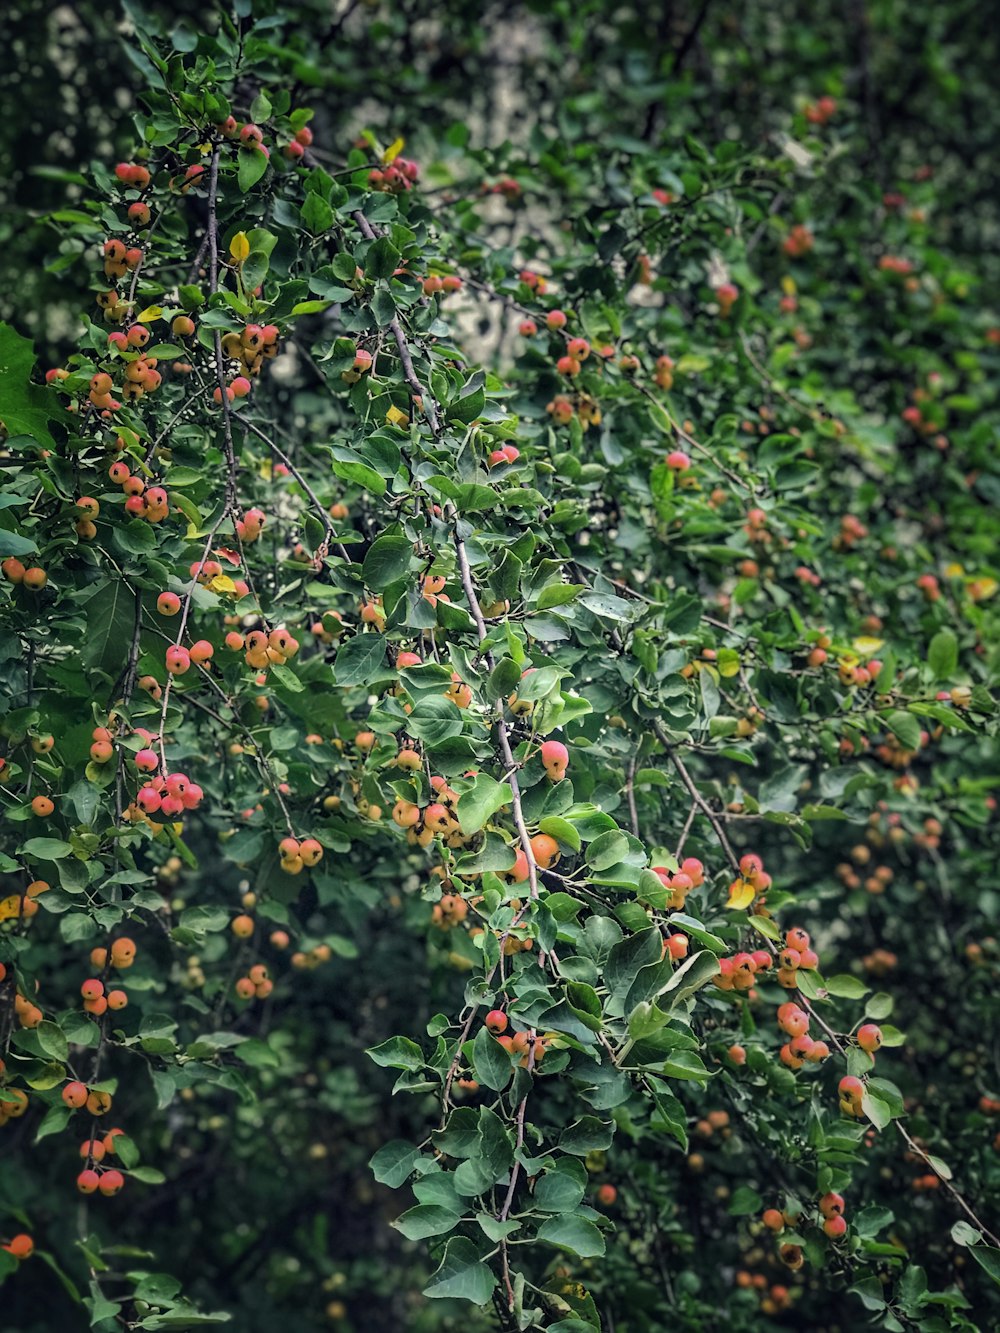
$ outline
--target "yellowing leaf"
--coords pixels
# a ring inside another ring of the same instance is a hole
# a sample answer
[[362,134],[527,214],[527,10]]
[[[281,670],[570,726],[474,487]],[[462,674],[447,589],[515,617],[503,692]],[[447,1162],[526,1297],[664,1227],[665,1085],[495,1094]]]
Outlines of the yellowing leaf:
[[739,877],[730,884],[729,897],[725,907],[730,910],[743,910],[750,906],[754,899],[756,892],[752,884]]
[[863,657],[869,657],[882,648],[884,644],[884,640],[869,636],[862,636],[853,640],[853,648]]
[[249,257],[250,251],[250,243],[246,233],[240,231],[234,235],[230,242],[229,249],[230,256],[237,264],[241,264]]
[[401,426],[407,425],[409,421],[408,416],[395,406],[391,406],[386,414],[386,419],[388,423]]
[[945,566],[944,571],[944,575],[949,578],[962,577],[965,572],[964,568],[960,563],[952,562]]
[[20,895],[15,894],[7,897],[0,901],[0,921],[6,920],[19,917],[21,913],[21,899]]
[[236,591],[236,586],[232,579],[225,575],[221,574],[216,576],[209,582],[208,586],[211,591],[222,594],[234,594]]
[[152,322],[161,318],[163,314],[163,308],[156,305],[151,305],[138,314],[136,317],[137,322],[146,323]]
[[405,139],[399,136],[382,154],[382,162],[385,166],[391,163],[399,156],[405,145]]
[[967,586],[967,590],[973,601],[978,602],[990,599],[995,595],[1000,585],[996,579],[986,576],[971,581]]

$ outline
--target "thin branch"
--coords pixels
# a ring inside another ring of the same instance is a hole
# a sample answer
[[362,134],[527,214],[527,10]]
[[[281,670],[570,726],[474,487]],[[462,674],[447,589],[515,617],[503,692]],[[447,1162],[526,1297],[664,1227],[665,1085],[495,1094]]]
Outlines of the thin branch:
[[[441,426],[433,400],[429,392],[424,389],[415,370],[407,340],[397,314],[388,325],[396,343],[405,379],[415,396],[419,398],[425,415],[434,435],[440,434]],[[370,240],[378,239],[382,234],[371,225],[362,212],[356,211],[353,215],[363,235]]]
[[629,761],[627,769],[625,790],[629,812],[631,830],[634,836],[640,837],[638,815],[635,797],[634,783],[637,766],[637,755],[633,755]]
[[719,817],[700,793],[689,772],[664,731],[658,719],[653,720],[653,729],[695,804],[708,819],[733,869],[739,870],[739,861],[734,852]]
[[[513,755],[506,723],[501,716],[497,723],[498,738],[512,795],[512,807],[514,820],[527,863],[531,898],[538,899],[538,872],[535,858],[524,816],[517,774],[518,765]],[[461,580],[477,629],[479,641],[482,646],[487,637],[487,631],[481,607],[475,590],[465,545],[458,533],[458,519],[453,507],[449,506],[449,514],[455,519],[454,539]],[[488,649],[483,656],[492,671],[493,665],[493,655]]]
[[[241,417],[240,422],[262,440],[288,469],[294,479],[305,492],[329,535],[335,533],[335,527],[327,510],[297,467],[283,450],[253,422]],[[350,564],[352,559],[343,544],[338,541],[332,543],[340,556]]]

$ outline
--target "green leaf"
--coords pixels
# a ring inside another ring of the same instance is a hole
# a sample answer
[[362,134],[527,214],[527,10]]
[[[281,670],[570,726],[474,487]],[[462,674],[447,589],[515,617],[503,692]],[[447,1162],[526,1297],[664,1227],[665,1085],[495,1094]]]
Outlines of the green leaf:
[[471,1241],[463,1237],[455,1237],[447,1243],[442,1262],[422,1294],[432,1299],[443,1298],[465,1299],[477,1305],[483,1305],[488,1301],[497,1281],[492,1271],[481,1259],[478,1251]]
[[395,1036],[378,1046],[367,1049],[366,1053],[373,1062],[380,1066],[413,1071],[423,1069],[425,1061],[420,1047],[414,1041],[402,1036]]
[[585,591],[587,585],[578,584],[554,583],[546,586],[542,589],[535,604],[539,611],[553,608],[567,603],[575,599],[579,593]]
[[379,633],[367,633],[354,636],[338,650],[334,664],[334,672],[337,684],[343,686],[366,684],[377,678],[385,666],[385,641]]
[[80,656],[85,666],[116,676],[125,666],[135,620],[135,599],[122,579],[99,584],[94,593],[84,602],[89,629],[80,646]]
[[238,182],[240,191],[245,194],[262,178],[268,167],[268,158],[258,149],[240,147],[238,151]]
[[539,1228],[536,1234],[537,1238],[583,1258],[599,1257],[605,1254],[605,1243],[603,1235],[595,1224],[587,1219],[574,1214],[568,1214],[546,1219]]
[[940,681],[951,680],[954,676],[958,666],[958,640],[953,631],[944,627],[934,635],[928,648],[928,663],[934,674],[935,679]]
[[734,1191],[730,1200],[728,1211],[731,1216],[747,1216],[756,1214],[760,1211],[763,1201],[757,1191],[748,1186],[740,1186]]
[[580,604],[597,616],[601,618],[614,620],[620,622],[627,622],[633,618],[635,604],[612,594],[589,591],[582,594],[579,599]]
[[61,1132],[69,1122],[72,1113],[69,1108],[61,1104],[55,1104],[48,1108],[36,1132],[35,1139],[36,1143],[52,1134]]
[[407,1179],[420,1159],[421,1153],[412,1144],[399,1140],[393,1140],[386,1144],[373,1155],[369,1162],[369,1166],[378,1182],[386,1185],[391,1188],[399,1188]]
[[385,235],[374,241],[368,249],[364,264],[364,272],[367,279],[387,279],[391,277],[398,266],[400,258],[400,252]]
[[660,990],[661,1000],[669,999],[668,1009],[674,1008],[711,980],[720,970],[719,958],[709,950],[703,950],[683,962],[674,972],[667,984]]
[[890,1108],[884,1100],[866,1091],[862,1099],[862,1107],[869,1120],[880,1130],[886,1128],[892,1119]]
[[564,1213],[572,1211],[582,1202],[587,1186],[587,1174],[580,1163],[571,1158],[554,1169],[546,1172],[536,1182],[533,1198],[533,1206],[541,1212]]
[[600,1120],[592,1116],[585,1116],[575,1122],[562,1132],[558,1145],[564,1152],[583,1157],[594,1151],[606,1151],[611,1145],[614,1132],[613,1122]]
[[968,1252],[992,1279],[996,1283],[1000,1286],[1000,1250],[985,1245],[969,1246]]
[[385,535],[376,539],[366,553],[362,568],[362,576],[367,586],[375,592],[379,592],[407,575],[413,551],[412,543],[404,535]]
[[438,1204],[420,1204],[408,1210],[393,1222],[392,1226],[409,1239],[415,1241],[446,1233],[454,1229],[461,1215]]
[[625,997],[640,971],[647,966],[660,963],[663,955],[662,936],[657,928],[651,927],[623,939],[612,948],[606,960],[604,971],[604,981],[613,997]]
[[485,1086],[495,1091],[502,1091],[510,1081],[512,1074],[511,1059],[507,1052],[485,1026],[479,1028],[473,1043],[473,1060],[477,1080]]
[[550,835],[575,852],[579,851],[582,845],[580,835],[576,827],[568,820],[560,816],[546,816],[540,820],[539,825],[540,832]]
[[916,751],[920,744],[921,727],[919,719],[910,713],[900,710],[893,710],[885,719],[886,725],[901,742],[907,750]]
[[[32,383],[30,379],[35,360],[34,344],[5,323],[0,323],[0,419],[5,425],[8,436],[25,435],[54,450],[55,444],[48,428],[49,421],[61,419],[64,415],[55,394]],[[22,550],[7,552],[18,555],[27,553]],[[26,550],[35,550],[34,543],[30,543]]]
[[629,853],[629,844],[626,835],[615,829],[600,835],[593,840],[588,848],[587,861],[591,868],[598,873],[603,872],[624,859]]
[[56,861],[72,855],[73,851],[72,845],[60,839],[48,837],[36,837],[28,840],[23,844],[20,850],[24,856],[43,860]]
[[65,1061],[68,1057],[68,1042],[65,1035],[56,1023],[46,1020],[41,1023],[34,1031],[39,1045],[45,1054],[59,1061]]
[[894,998],[887,993],[880,992],[871,996],[865,1007],[865,1016],[870,1019],[877,1020],[886,1018],[893,1012],[894,1004]]
[[829,994],[840,997],[857,1000],[862,998],[869,992],[869,988],[862,981],[848,974],[837,974],[824,980],[824,987]]
[[480,830],[500,807],[508,803],[512,798],[510,785],[506,782],[502,783],[484,774],[479,774],[474,778],[472,788],[461,794],[456,807],[462,834],[467,836]]

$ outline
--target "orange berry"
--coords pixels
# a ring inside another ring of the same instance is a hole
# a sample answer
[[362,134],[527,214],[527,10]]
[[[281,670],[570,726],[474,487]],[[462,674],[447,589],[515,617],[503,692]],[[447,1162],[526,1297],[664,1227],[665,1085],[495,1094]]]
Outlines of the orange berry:
[[136,955],[136,945],[129,937],[121,937],[112,942],[110,954],[112,965],[118,969],[125,969],[132,966]]

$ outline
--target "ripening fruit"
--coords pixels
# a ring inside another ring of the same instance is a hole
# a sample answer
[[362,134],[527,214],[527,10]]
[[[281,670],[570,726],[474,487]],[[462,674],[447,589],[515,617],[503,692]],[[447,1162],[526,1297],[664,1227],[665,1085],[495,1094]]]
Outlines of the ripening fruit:
[[120,1010],[125,1008],[128,1002],[126,992],[120,989],[113,989],[107,993],[107,1000],[108,1008],[112,1010]]
[[31,1256],[34,1248],[34,1242],[32,1237],[25,1233],[19,1233],[0,1248],[11,1254],[15,1259],[22,1260]]
[[843,1196],[834,1192],[829,1192],[820,1198],[818,1206],[823,1217],[828,1219],[832,1217],[843,1215],[845,1204]]
[[609,1207],[615,1204],[617,1197],[617,1188],[612,1184],[606,1183],[600,1186],[597,1191],[597,1200],[602,1206]]
[[548,328],[553,331],[559,330],[565,327],[567,322],[567,318],[564,312],[558,309],[549,312],[545,317],[545,321]]
[[251,917],[245,914],[241,914],[235,918],[231,924],[231,931],[239,938],[249,938],[254,933],[254,923]]
[[67,1107],[77,1109],[85,1105],[88,1095],[88,1090],[82,1082],[74,1081],[67,1084],[62,1091],[62,1099]]
[[323,848],[319,841],[313,838],[306,838],[301,843],[298,852],[304,865],[311,867],[316,865],[323,857]]
[[33,812],[37,817],[46,818],[52,815],[54,811],[54,803],[49,797],[42,795],[38,795],[31,800],[31,808]]
[[675,962],[686,957],[689,949],[689,940],[687,936],[682,933],[673,933],[665,941],[666,950],[670,956]]
[[101,1172],[98,1189],[103,1196],[114,1196],[123,1188],[125,1181],[121,1172],[114,1168]]
[[739,1066],[745,1065],[747,1057],[746,1049],[741,1045],[735,1044],[728,1049],[727,1053],[731,1062]]
[[32,591],[39,591],[46,585],[48,577],[45,571],[38,567],[30,567],[24,571],[22,583],[24,587]]
[[847,1231],[847,1223],[845,1218],[841,1215],[835,1215],[827,1218],[823,1224],[823,1230],[828,1237],[836,1239],[844,1235]]
[[182,675],[190,669],[191,659],[188,650],[181,645],[173,644],[167,650],[165,656],[165,665],[168,672],[172,675]]
[[569,759],[568,751],[565,745],[555,740],[546,740],[541,747],[541,760],[550,781],[559,782],[565,777]]
[[489,1012],[486,1016],[485,1020],[485,1025],[489,1031],[495,1035],[505,1032],[508,1025],[507,1015],[501,1010],[496,1009]]
[[864,1024],[858,1031],[856,1035],[859,1046],[864,1050],[872,1054],[878,1050],[882,1043],[882,1031],[876,1024]]
[[86,1108],[91,1115],[97,1117],[103,1116],[110,1110],[112,1103],[112,1098],[109,1093],[102,1091],[93,1091],[88,1094]]
[[97,1172],[92,1169],[85,1169],[79,1173],[76,1182],[78,1191],[83,1194],[92,1194],[98,1189],[100,1182],[100,1178]]
[[118,969],[126,969],[132,966],[136,955],[136,945],[129,937],[121,937],[113,941],[110,952],[112,965]]
[[559,861],[559,851],[558,844],[554,838],[546,834],[538,834],[530,839],[530,845],[537,865],[543,869],[549,869]]
[[776,1232],[783,1230],[785,1225],[784,1218],[781,1212],[774,1208],[768,1208],[762,1215],[762,1221],[767,1228]]
[[202,665],[211,659],[214,654],[214,649],[211,643],[205,640],[199,640],[192,645],[189,651],[189,655],[190,661],[198,665]]
[[859,1078],[847,1075],[840,1080],[838,1087],[840,1109],[845,1114],[859,1118],[862,1114],[862,1101],[864,1094],[864,1086]]
[[91,978],[82,983],[80,989],[80,993],[84,1000],[94,1000],[104,995],[104,986],[103,982],[96,978]]
[[809,1024],[809,1017],[807,1013],[795,1004],[779,1006],[778,1019],[779,1027],[788,1035],[793,1038],[801,1036],[807,1032]]

